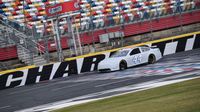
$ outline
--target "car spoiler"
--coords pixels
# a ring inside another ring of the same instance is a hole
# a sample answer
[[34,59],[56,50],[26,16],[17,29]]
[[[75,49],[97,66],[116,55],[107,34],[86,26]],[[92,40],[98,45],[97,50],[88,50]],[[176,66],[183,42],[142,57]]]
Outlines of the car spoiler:
[[156,45],[155,46],[151,46],[152,49],[158,48]]

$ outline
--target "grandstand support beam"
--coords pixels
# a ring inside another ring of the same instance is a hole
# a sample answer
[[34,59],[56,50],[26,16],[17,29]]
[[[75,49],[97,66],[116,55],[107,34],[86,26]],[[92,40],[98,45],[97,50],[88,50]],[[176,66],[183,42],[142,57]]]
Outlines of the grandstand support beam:
[[[74,51],[75,55],[78,55],[76,41],[75,40],[74,31],[72,25],[72,20],[71,19],[73,18],[69,17],[66,17],[67,19],[68,32],[69,36],[68,41],[70,48],[72,51],[73,53]],[[73,47],[72,45],[73,42]]]
[[182,11],[179,12],[180,25],[180,31],[183,31],[183,27],[182,20]]
[[[83,54],[82,49],[80,38],[79,31],[77,27],[78,26],[75,26],[76,30],[76,34],[79,46],[80,54],[82,55]],[[74,19],[75,21],[75,18]]]
[[120,34],[121,46],[122,47],[124,47],[124,34],[121,30],[120,32],[122,34]]
[[[94,33],[94,29],[93,16],[90,16],[90,20],[89,23],[91,24],[92,28],[91,32],[92,38],[92,46],[95,53],[96,50],[95,46]],[[91,15],[92,11],[92,10],[90,6],[89,11]]]
[[150,16],[150,37],[151,35],[150,39],[153,40],[153,29],[152,18]]
[[51,21],[53,29],[54,34],[56,34],[56,36],[54,36],[54,38],[56,46],[58,58],[58,59],[61,63],[63,60],[63,54],[61,45],[60,40],[60,36],[58,28],[58,20],[57,18],[54,23],[53,18]]
[[[23,16],[24,22],[24,27],[26,23],[25,10],[25,0],[23,0],[23,4],[22,2],[23,8],[23,12],[24,18]],[[25,28],[25,30],[26,30],[26,29]]]
[[[69,42],[68,40],[70,47],[70,49],[74,50],[74,52],[76,56],[80,54],[81,56],[83,54],[82,49],[81,43],[80,39],[79,30],[76,25],[74,28],[72,25],[73,18],[74,19],[75,19],[74,16],[68,16],[67,19],[68,30],[69,38],[68,37]],[[73,44],[71,44],[72,41]]]
[[94,38],[94,28],[92,28],[92,45],[94,52],[96,51]]
[[[48,64],[50,61],[49,51],[48,46],[48,36],[46,36],[47,34],[46,30],[44,30],[44,37],[43,35],[44,41],[45,53],[45,57],[47,61]],[[44,28],[46,28],[46,24],[44,22]]]

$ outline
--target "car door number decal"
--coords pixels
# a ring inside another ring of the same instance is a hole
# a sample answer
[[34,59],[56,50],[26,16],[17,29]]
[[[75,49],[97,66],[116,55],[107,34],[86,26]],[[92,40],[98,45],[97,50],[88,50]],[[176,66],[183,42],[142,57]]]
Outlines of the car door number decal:
[[136,56],[134,56],[133,59],[133,63],[136,64],[140,64],[142,60],[142,56],[140,55]]

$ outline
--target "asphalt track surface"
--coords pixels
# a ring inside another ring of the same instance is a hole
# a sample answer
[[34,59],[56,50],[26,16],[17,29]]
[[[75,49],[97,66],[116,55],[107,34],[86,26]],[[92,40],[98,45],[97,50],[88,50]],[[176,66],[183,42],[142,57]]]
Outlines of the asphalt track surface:
[[[136,85],[147,82],[151,81],[162,80],[162,79],[169,80],[176,78],[182,78],[189,77],[200,76],[199,72],[200,70],[200,49],[196,49],[196,50],[179,53],[163,57],[161,60],[154,64],[148,65],[144,65],[127,69],[128,70],[105,73],[97,73],[97,72],[81,74],[76,76],[72,76],[65,78],[56,79],[51,81],[42,82],[38,84],[35,84],[27,86],[2,90],[0,92],[0,112],[10,112],[29,108],[46,104],[69,99],[76,98],[81,96],[94,94],[90,96],[96,98],[113,94],[126,92],[130,90],[112,91],[108,92],[105,94],[93,95],[103,91],[107,91],[131,85]],[[182,75],[190,72],[195,72],[191,75]],[[82,99],[87,99],[87,97],[83,97]]]

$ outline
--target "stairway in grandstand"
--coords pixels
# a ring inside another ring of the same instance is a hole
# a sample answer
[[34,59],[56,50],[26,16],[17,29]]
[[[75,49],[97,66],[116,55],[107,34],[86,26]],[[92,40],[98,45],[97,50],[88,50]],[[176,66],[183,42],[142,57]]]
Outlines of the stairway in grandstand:
[[43,53],[39,48],[38,50],[38,45],[40,48],[41,46],[31,38],[34,38],[30,35],[28,35],[23,32],[17,30],[13,27],[8,24],[1,21],[4,24],[0,24],[0,39],[1,47],[7,47],[8,39],[10,43],[10,45],[17,45],[17,50],[18,58],[23,62],[28,65],[39,65],[46,64],[47,62],[45,59],[42,54]]
[[15,45],[16,44],[10,43],[2,39],[1,38],[2,35],[0,33],[0,48],[3,48]]
[[43,56],[40,56],[36,54],[32,54],[30,51],[30,50],[27,49],[20,45],[17,46],[17,52],[18,50],[17,55],[18,53],[18,58],[23,62],[29,65],[31,65],[33,63],[35,65],[42,65],[47,63],[47,62],[44,58]]
[[10,42],[8,39],[6,40],[2,37],[6,35],[2,34],[4,33],[2,32],[5,27],[2,25],[0,25],[0,48],[3,48],[15,45],[15,44]]

